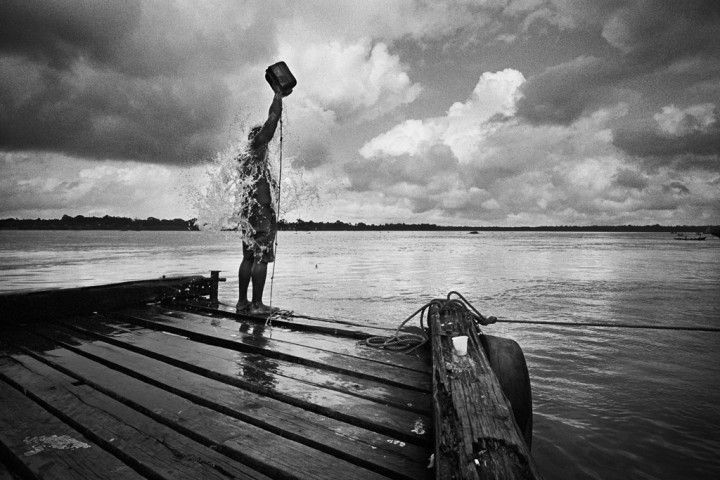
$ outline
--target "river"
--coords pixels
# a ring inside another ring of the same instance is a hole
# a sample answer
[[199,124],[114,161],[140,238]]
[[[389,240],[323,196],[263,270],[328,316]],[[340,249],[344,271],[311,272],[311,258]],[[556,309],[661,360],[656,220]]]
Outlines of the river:
[[[628,326],[655,326],[720,328],[720,240],[712,236],[703,242],[679,242],[662,233],[616,233],[468,232],[280,232],[277,261],[266,289],[266,304],[272,288],[272,304],[300,314],[395,326],[427,302],[457,290],[485,315],[494,315],[501,321],[484,329],[486,333],[514,338],[525,351],[531,377],[535,412],[533,453],[545,479],[720,479],[720,333],[632,328]],[[220,285],[221,301],[234,304],[237,298],[238,237],[231,233],[180,232],[55,231],[0,231],[0,291],[88,285],[221,270],[228,280]],[[515,323],[511,320],[576,323],[570,327]],[[589,323],[610,323],[620,327],[582,326]]]

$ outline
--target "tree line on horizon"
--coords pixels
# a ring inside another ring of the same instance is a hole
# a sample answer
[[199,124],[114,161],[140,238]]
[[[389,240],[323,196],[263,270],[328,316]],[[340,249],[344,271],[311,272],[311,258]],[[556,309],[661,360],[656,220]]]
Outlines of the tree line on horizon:
[[0,229],[35,230],[170,230],[177,231],[198,230],[194,220],[186,220],[178,218],[170,220],[151,217],[140,219],[125,217],[118,217],[106,215],[101,217],[78,215],[74,217],[63,215],[62,219],[18,219],[12,218],[0,220]]
[[[605,226],[601,225],[585,226],[562,225],[554,226],[527,226],[513,227],[491,226],[443,226],[425,223],[419,224],[393,223],[378,224],[348,223],[338,220],[334,222],[324,222],[306,221],[298,218],[294,223],[283,220],[278,221],[278,229],[288,231],[420,231],[552,231],[610,232],[704,232],[718,235],[720,227],[705,225],[681,225],[669,226],[656,224],[652,225],[633,225]],[[178,218],[169,220],[152,217],[141,219],[105,215],[101,217],[78,215],[74,217],[65,214],[61,219],[20,219],[10,218],[0,220],[0,229],[5,230],[139,230],[198,231],[197,219],[186,220]]]

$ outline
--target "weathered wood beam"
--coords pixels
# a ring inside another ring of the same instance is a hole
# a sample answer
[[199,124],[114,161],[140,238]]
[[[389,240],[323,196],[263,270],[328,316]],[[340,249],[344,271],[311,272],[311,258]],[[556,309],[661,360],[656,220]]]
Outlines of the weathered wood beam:
[[0,294],[0,312],[2,312],[0,323],[22,320],[35,320],[52,319],[64,316],[86,314],[98,311],[105,311],[130,305],[147,303],[175,297],[177,298],[210,295],[212,290],[212,279],[198,275],[192,276],[173,277],[95,286],[23,292],[9,292]]
[[[473,320],[457,310],[443,309],[438,305],[432,305],[429,314],[433,363],[433,385],[435,428],[435,463],[437,479],[541,479],[529,450],[515,421],[510,404],[506,398],[483,350]],[[450,324],[461,335],[468,335],[468,354],[459,357],[454,351],[451,338],[443,333]]]

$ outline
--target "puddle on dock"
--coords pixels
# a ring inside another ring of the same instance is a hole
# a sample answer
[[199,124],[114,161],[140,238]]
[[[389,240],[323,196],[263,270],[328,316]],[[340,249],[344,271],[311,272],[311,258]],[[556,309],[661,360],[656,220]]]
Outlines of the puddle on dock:
[[235,365],[237,369],[235,375],[255,385],[268,389],[275,390],[279,383],[285,378],[277,374],[278,366],[278,361],[261,355],[245,354],[237,351]]

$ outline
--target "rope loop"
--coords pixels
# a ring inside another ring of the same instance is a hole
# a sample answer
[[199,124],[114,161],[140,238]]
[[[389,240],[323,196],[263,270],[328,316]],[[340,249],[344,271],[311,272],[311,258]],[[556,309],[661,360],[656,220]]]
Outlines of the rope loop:
[[[369,347],[383,349],[410,354],[428,342],[429,338],[424,325],[424,318],[429,309],[434,306],[438,308],[440,312],[449,311],[458,311],[470,318],[476,325],[488,325],[498,321],[495,317],[485,317],[469,302],[458,292],[451,291],[445,299],[435,299],[422,306],[401,323],[396,329],[394,334],[388,337],[382,336],[375,336],[365,339],[361,343]],[[423,333],[418,334],[400,331],[404,326],[420,313],[420,327]],[[452,295],[456,295],[460,299],[451,299]]]

